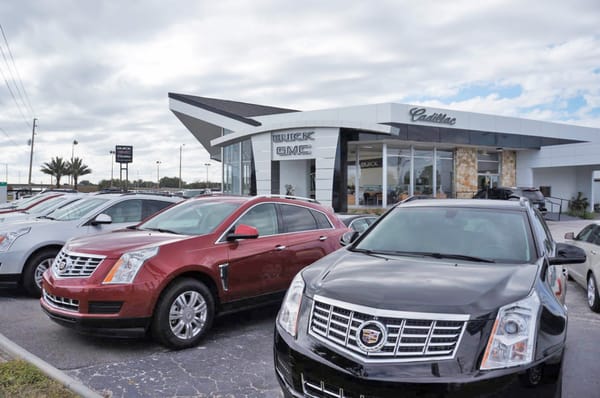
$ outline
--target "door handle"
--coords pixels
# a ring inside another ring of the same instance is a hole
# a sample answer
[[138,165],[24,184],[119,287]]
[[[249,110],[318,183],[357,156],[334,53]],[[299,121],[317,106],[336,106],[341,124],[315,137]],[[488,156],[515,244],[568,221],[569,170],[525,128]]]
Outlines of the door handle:
[[593,255],[596,255],[597,253],[597,251],[593,250],[592,250],[589,252]]
[[278,245],[274,248],[278,251],[282,251],[286,249],[286,246],[282,245]]
[[319,239],[319,241],[323,241],[327,240],[327,236],[320,236]]

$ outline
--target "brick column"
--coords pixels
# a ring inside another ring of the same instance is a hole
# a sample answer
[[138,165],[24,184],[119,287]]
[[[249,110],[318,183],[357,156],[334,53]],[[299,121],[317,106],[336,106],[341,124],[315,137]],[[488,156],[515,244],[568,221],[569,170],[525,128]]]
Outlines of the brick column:
[[509,151],[503,150],[501,158],[501,171],[500,184],[507,187],[516,186],[516,151]]
[[457,198],[471,198],[477,190],[477,150],[473,148],[460,147],[455,149],[454,158],[454,193]]

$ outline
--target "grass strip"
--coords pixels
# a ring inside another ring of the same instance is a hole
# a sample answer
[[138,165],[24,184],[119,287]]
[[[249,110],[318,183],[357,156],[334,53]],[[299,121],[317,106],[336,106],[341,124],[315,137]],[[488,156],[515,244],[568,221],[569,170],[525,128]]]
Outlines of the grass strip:
[[43,374],[39,369],[25,361],[21,360],[8,360],[10,361],[0,363],[0,398],[9,397],[44,398],[75,398],[79,396],[59,383]]

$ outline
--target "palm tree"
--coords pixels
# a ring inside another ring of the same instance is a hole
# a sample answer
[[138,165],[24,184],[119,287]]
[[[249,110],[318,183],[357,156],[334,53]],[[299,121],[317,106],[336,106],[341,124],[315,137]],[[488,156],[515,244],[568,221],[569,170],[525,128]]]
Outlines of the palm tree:
[[73,181],[74,189],[77,189],[78,179],[81,176],[86,175],[91,173],[92,171],[88,166],[82,163],[82,159],[76,157],[72,159],[72,161],[67,163],[68,174],[73,177]]
[[59,188],[60,186],[60,178],[63,176],[68,174],[68,164],[62,158],[57,156],[49,162],[44,163],[41,169],[41,172],[52,176],[56,178],[56,187]]

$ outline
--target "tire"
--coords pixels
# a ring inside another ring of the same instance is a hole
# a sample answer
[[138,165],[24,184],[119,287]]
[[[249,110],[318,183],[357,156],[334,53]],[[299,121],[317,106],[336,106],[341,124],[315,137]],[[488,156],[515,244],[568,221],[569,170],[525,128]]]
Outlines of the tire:
[[174,281],[162,293],[155,310],[151,328],[152,335],[158,342],[172,349],[182,349],[196,346],[211,327],[215,310],[214,299],[210,290],[200,281],[188,277]]
[[45,271],[50,268],[54,259],[58,253],[58,251],[54,249],[46,249],[37,253],[28,259],[23,273],[22,284],[29,295],[40,298],[42,289],[42,276]]
[[588,304],[591,310],[595,312],[600,312],[600,299],[598,291],[598,287],[597,287],[594,274],[590,273],[587,279],[587,298]]

